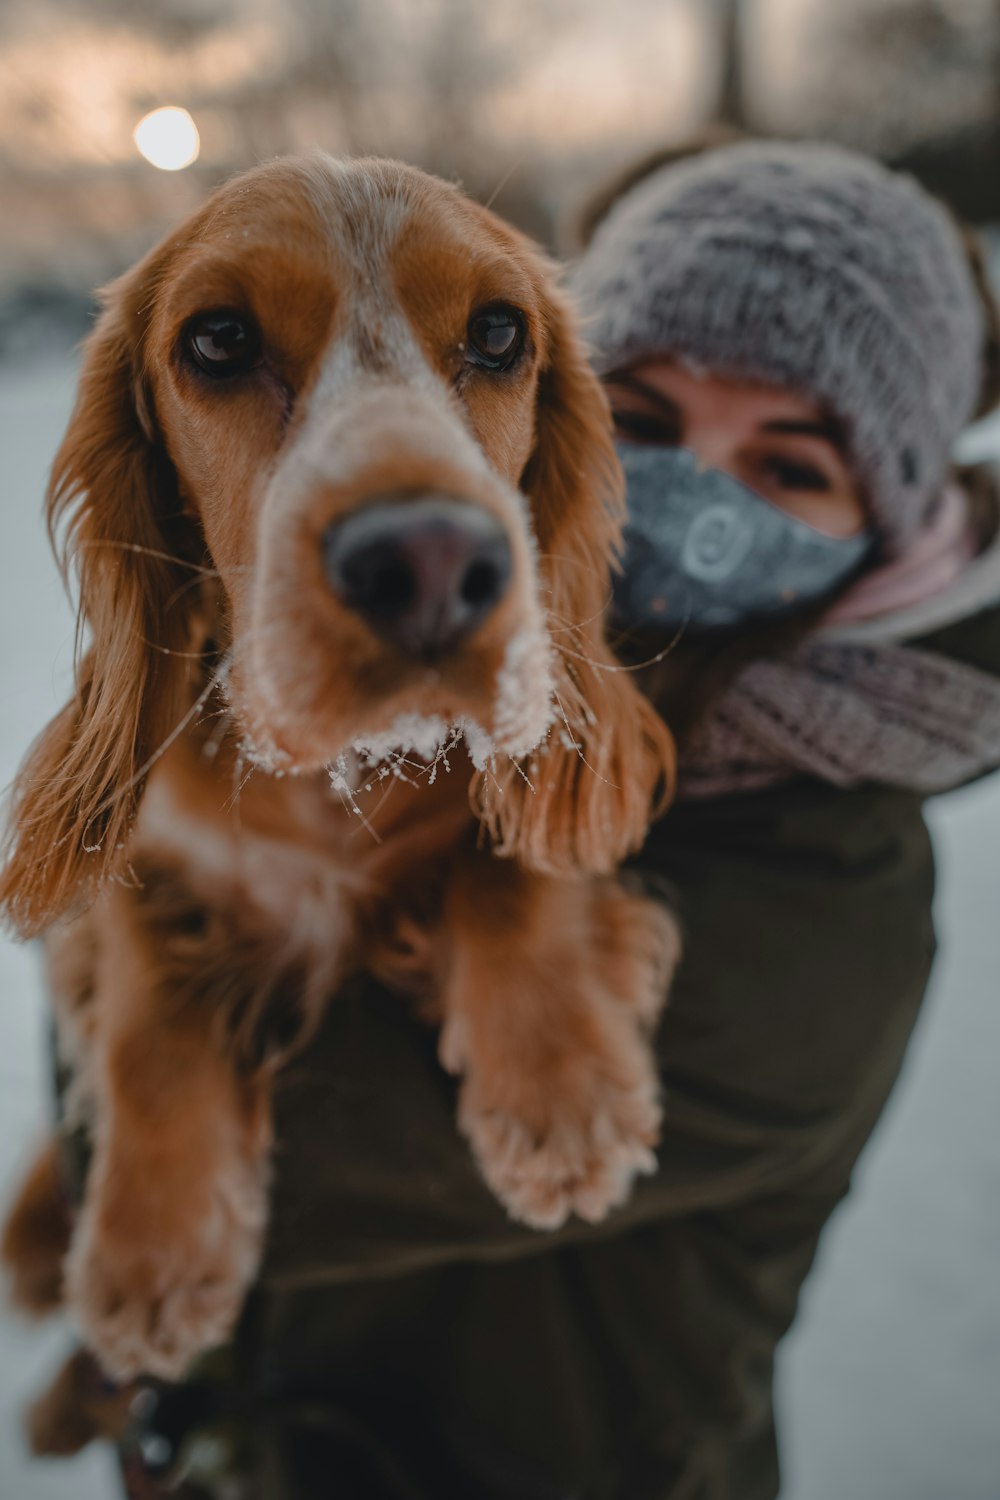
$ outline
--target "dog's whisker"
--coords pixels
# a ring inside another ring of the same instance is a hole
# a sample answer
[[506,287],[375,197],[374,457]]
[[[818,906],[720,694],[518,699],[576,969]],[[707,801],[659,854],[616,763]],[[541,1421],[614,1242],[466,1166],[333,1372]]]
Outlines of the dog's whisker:
[[553,641],[554,648],[561,656],[574,659],[598,671],[609,673],[635,673],[659,663],[672,653],[681,640],[686,626],[686,621],[677,630],[667,645],[654,655],[638,663],[630,664],[600,662],[586,654],[574,651],[562,644]]
[[182,651],[153,642],[143,637],[141,642],[149,649],[167,657],[191,660],[203,660],[212,654],[211,650],[207,648],[200,651]]
[[112,874],[111,879],[124,889],[138,891],[144,888],[143,883],[131,861],[126,860],[122,868]]
[[[240,778],[232,794],[225,804],[225,811],[238,810],[240,796],[243,790],[257,769],[256,765],[252,762],[246,763],[240,756],[237,760],[233,779]],[[244,764],[247,765],[246,773],[242,774]]]
[[173,609],[188,592],[199,587],[203,580],[203,575],[197,573],[195,577],[185,580],[166,601],[164,606],[165,612]]
[[536,792],[536,788],[522,765],[518,760],[510,756],[506,757],[533,794]]
[[[228,668],[228,658],[225,658],[186,712],[160,745],[125,782],[99,804],[92,815],[91,822],[100,817],[144,779],[153,766],[157,763],[196,717],[213,692],[221,683]],[[82,847],[87,852],[98,852],[102,846],[102,842],[92,845],[86,843],[86,831],[82,838]]]
[[613,589],[608,592],[600,607],[583,620],[576,622],[565,620],[554,612],[550,612],[550,618],[562,622],[554,628],[550,625],[550,634],[569,632],[580,632],[585,627],[598,619],[603,618],[613,598]]
[[218,570],[179,556],[133,542],[98,539],[86,539],[74,544],[75,549],[82,550],[102,549],[118,550],[149,557],[191,570],[202,576],[216,579],[221,576]]
[[604,784],[615,790],[621,790],[620,786],[602,773],[588,759],[584,752],[582,743],[576,738],[573,726],[570,721],[564,706],[558,694],[554,691],[553,696],[566,731],[569,737],[569,743],[564,747],[574,750],[583,764]]
[[[584,571],[588,577],[593,577],[595,573],[593,565],[585,559],[580,557],[575,557],[569,554],[557,554],[550,552],[542,552],[538,554],[539,561],[556,563],[560,570],[571,567]],[[543,583],[542,588],[549,587]]]
[[453,733],[451,739],[444,744],[438,747],[434,760],[429,767],[428,785],[434,785],[435,783],[439,766],[443,764],[447,773],[451,773],[451,765],[447,755],[460,744],[462,737],[462,730],[456,729]]
[[198,728],[216,718],[219,722],[201,746],[201,754],[203,758],[211,760],[215,758],[219,751],[227,733],[233,726],[232,716],[228,707],[223,707],[210,714],[202,715],[197,722]]
[[514,175],[521,167],[526,159],[527,153],[522,153],[501,177],[493,191],[483,206],[487,211],[492,208],[497,198]]
[[343,805],[360,820],[361,824],[371,836],[376,844],[381,845],[383,841],[357,801],[355,789],[351,784],[346,753],[342,753],[326,767],[332,788],[337,792]]

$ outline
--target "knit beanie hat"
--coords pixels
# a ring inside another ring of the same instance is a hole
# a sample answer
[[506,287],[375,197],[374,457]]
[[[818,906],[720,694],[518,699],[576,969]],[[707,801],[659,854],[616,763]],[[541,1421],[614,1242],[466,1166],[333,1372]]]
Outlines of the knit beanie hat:
[[954,442],[976,407],[984,359],[985,323],[968,260],[953,220],[913,181],[855,152],[819,143],[753,141],[725,146],[668,166],[643,179],[613,205],[575,269],[572,286],[582,301],[599,370],[605,373],[649,357],[674,357],[693,368],[784,387],[819,400],[842,425],[848,455],[890,556],[902,549],[920,528],[939,492]]

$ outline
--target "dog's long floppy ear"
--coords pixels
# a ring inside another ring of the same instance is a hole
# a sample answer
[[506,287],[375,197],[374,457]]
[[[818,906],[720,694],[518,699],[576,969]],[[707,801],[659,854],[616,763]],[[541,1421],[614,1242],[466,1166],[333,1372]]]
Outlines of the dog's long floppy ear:
[[604,623],[624,515],[623,479],[613,446],[610,413],[601,385],[590,368],[569,307],[558,293],[548,293],[548,355],[539,388],[536,443],[521,485],[531,502],[539,550],[540,573],[554,651],[557,718],[545,744],[521,765],[499,766],[477,781],[474,790],[480,814],[500,854],[512,855],[533,869],[608,871],[642,842],[651,814],[673,788],[674,744],[667,728],[605,644]]
[[144,766],[176,721],[183,690],[184,608],[172,603],[192,574],[171,560],[177,548],[178,507],[172,468],[156,444],[141,386],[141,340],[150,291],[153,258],[106,292],[104,311],[86,346],[75,408],[53,467],[47,499],[49,528],[65,574],[75,566],[79,585],[78,650],[73,697],[34,743],[15,783],[0,891],[0,905],[11,926],[25,937],[34,934],[94,890],[118,861],[141,795]]

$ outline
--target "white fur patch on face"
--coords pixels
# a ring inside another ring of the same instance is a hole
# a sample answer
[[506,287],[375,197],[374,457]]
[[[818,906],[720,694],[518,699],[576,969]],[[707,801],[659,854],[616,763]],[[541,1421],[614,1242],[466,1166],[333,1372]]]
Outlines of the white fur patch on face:
[[[463,740],[473,767],[483,771],[500,753],[516,759],[536,748],[546,736],[554,720],[554,687],[551,662],[551,646],[544,628],[539,624],[522,630],[508,642],[502,666],[497,673],[492,734],[468,715],[449,723],[440,715],[401,714],[384,730],[354,737],[351,748],[367,768],[400,761],[411,754],[434,766]],[[339,757],[329,771],[335,790],[354,793],[358,786],[348,784],[346,757]]]
[[503,664],[497,676],[493,738],[496,748],[515,758],[525,755],[538,746],[549,730],[554,718],[554,689],[551,642],[545,629],[540,622],[521,630],[508,643]]

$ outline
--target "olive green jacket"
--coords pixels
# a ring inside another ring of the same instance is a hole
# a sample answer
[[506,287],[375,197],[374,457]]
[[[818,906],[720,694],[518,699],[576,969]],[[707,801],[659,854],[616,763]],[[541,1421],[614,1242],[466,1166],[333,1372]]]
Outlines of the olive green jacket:
[[[658,1169],[605,1224],[538,1233],[510,1221],[480,1179],[455,1122],[455,1085],[436,1062],[435,1039],[396,998],[367,982],[354,985],[331,1005],[322,1034],[279,1083],[273,1217],[267,1262],[241,1328],[235,1377],[254,1416],[240,1427],[251,1488],[263,1500],[406,1497],[410,1500],[773,1500],[779,1484],[770,1391],[775,1346],[789,1324],[822,1227],[848,1187],[852,1170],[896,1079],[932,966],[934,863],[918,795],[875,785],[845,791],[802,777],[751,794],[676,805],[654,828],[635,866],[678,910],[686,951],[656,1043],[667,1102]],[[990,610],[919,643],[1000,673],[1000,609]]]

